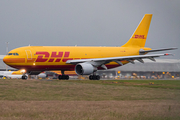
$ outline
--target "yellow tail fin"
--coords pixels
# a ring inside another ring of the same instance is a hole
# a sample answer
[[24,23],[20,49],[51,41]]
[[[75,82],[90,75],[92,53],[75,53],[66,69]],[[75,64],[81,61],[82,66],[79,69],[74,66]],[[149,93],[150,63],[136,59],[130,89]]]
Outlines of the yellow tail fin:
[[135,31],[127,43],[122,46],[123,47],[143,47],[145,46],[146,40],[148,33],[149,28],[152,16],[152,14],[145,14],[143,18],[139,24]]

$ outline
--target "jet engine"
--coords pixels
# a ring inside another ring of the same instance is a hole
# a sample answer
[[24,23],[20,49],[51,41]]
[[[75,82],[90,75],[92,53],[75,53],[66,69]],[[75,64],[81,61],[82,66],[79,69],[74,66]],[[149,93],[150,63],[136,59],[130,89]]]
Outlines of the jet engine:
[[89,75],[93,73],[93,72],[97,70],[92,64],[84,63],[80,63],[76,65],[75,68],[75,72],[79,75]]
[[37,76],[40,78],[44,78],[48,77],[48,75],[44,73],[41,73]]

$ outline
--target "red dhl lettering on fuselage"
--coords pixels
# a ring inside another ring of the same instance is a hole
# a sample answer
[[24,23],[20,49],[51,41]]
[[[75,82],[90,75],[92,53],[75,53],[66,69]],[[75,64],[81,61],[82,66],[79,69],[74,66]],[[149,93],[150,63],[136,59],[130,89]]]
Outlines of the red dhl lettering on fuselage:
[[133,35],[135,36],[131,38],[140,39],[146,39],[145,36],[146,35]]
[[[60,62],[62,59],[62,62],[66,62],[68,60],[73,60],[73,58],[69,58],[70,52],[52,52],[50,56],[50,53],[49,52],[41,51],[37,52],[36,51],[36,55],[38,55],[38,56],[35,62]],[[64,53],[64,55],[62,54]]]

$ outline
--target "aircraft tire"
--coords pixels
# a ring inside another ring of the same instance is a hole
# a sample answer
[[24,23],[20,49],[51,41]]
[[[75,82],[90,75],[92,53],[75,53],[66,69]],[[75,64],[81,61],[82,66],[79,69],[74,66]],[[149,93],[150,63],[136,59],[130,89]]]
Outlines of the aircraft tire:
[[100,80],[100,76],[98,75],[96,75],[96,80]]
[[90,75],[89,78],[89,80],[100,80],[100,76],[98,75]]
[[68,80],[69,80],[69,76],[67,75],[65,75],[65,79]]
[[93,75],[90,75],[89,78],[89,80],[93,80]]
[[62,78],[61,74],[60,76],[59,74],[58,79],[61,80]]
[[59,75],[58,78],[60,80],[68,80],[69,78],[69,76],[67,75]]
[[25,76],[24,74],[22,77],[23,80],[26,80],[27,78],[26,74]]

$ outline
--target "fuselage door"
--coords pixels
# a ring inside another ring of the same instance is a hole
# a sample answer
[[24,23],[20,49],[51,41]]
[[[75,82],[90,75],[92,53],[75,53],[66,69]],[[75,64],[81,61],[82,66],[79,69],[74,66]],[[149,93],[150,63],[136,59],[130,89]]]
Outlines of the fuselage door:
[[25,50],[27,56],[27,60],[32,60],[32,54],[31,50]]

